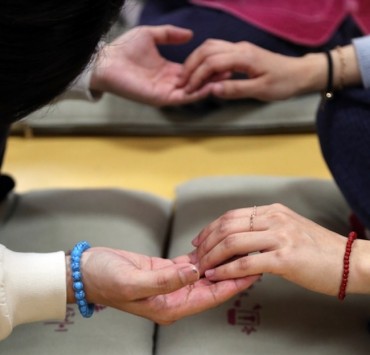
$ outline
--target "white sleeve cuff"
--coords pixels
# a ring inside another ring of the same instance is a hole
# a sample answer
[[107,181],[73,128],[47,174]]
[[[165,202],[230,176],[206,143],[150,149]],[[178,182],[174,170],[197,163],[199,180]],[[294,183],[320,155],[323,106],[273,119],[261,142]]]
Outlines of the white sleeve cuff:
[[355,48],[361,74],[363,85],[366,88],[370,88],[370,36],[363,36],[365,37],[356,38],[352,41]]
[[64,319],[66,308],[66,265],[64,252],[46,253],[21,253],[10,251],[0,244],[0,324],[9,330],[6,335],[0,330],[0,338],[7,336],[13,328],[17,325],[25,323],[57,319]]
[[72,84],[66,92],[62,95],[61,99],[77,99],[89,101],[93,102],[98,101],[102,97],[102,93],[92,93],[90,89],[91,76],[93,72],[93,67],[88,65],[82,73]]

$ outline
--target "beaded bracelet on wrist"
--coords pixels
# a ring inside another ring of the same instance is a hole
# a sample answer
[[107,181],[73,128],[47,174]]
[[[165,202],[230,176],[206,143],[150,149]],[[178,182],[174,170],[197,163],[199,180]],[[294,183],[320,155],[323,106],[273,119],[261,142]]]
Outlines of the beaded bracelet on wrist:
[[338,297],[339,300],[343,301],[346,296],[346,290],[349,276],[350,266],[350,256],[352,249],[353,242],[357,239],[357,233],[353,231],[349,233],[346,245],[345,253],[343,259],[343,268],[341,284],[339,288]]
[[94,312],[95,305],[87,302],[84,287],[81,269],[81,257],[83,252],[90,248],[89,243],[85,241],[81,241],[75,245],[71,252],[71,259],[70,264],[72,275],[74,295],[77,304],[80,312],[83,317],[88,318],[92,316]]

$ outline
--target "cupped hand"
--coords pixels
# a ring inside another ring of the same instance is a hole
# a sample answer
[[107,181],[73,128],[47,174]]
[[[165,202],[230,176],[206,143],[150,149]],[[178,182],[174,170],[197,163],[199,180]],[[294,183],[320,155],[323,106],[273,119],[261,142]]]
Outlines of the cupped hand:
[[[184,72],[179,86],[185,87],[186,92],[190,93],[213,81],[211,91],[213,95],[225,99],[231,99],[252,98],[264,101],[281,100],[309,91],[318,90],[325,86],[326,74],[326,62],[323,54],[316,54],[298,58],[281,55],[264,49],[248,42],[233,43],[221,40],[210,39],[206,41],[193,52],[184,63]],[[244,74],[247,79],[233,79],[225,80],[221,77],[229,77],[233,74]]]
[[[343,259],[346,247],[346,238],[323,227],[309,220],[280,204],[257,207],[257,212],[253,219],[253,230],[250,231],[250,219],[253,212],[252,208],[239,209],[228,212],[204,228],[200,234],[194,239],[193,243],[196,249],[193,253],[192,261],[198,264],[201,275],[203,272],[210,281],[218,281],[268,273],[277,275],[310,290],[330,295],[337,295],[341,281],[343,266]],[[369,272],[365,272],[368,262],[370,250],[368,241],[358,240],[353,244],[351,258],[351,269],[347,292],[360,293],[370,293],[370,288],[367,284],[370,277]]]
[[145,26],[137,27],[125,33],[103,48],[100,53],[91,78],[91,90],[99,92],[109,92],[119,96],[159,107],[163,106],[187,104],[204,98],[209,95],[210,90],[207,86],[189,93],[178,85],[183,69],[183,65],[169,61],[162,57],[157,50],[157,45],[174,45],[184,43],[191,39],[193,33],[189,30],[168,25],[162,26]]
[[161,324],[169,324],[179,319],[205,310],[216,306],[248,287],[258,278],[252,277],[215,282],[199,278],[198,270],[190,261],[189,256],[185,255],[171,260],[147,256],[125,251],[106,248],[91,248],[82,255],[82,267],[86,294],[89,302],[105,305],[127,312],[147,318]]

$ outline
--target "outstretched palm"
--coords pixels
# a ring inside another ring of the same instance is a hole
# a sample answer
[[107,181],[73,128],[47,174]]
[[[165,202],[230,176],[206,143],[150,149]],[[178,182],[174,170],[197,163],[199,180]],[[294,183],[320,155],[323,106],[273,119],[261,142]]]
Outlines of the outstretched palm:
[[210,88],[206,86],[196,92],[189,94],[185,92],[184,88],[179,88],[180,77],[183,71],[183,65],[169,61],[161,57],[157,49],[157,44],[175,44],[182,43],[190,39],[191,35],[190,31],[169,26],[162,26],[152,27],[142,26],[134,29],[124,34],[105,47],[99,58],[96,74],[97,79],[93,78],[92,87],[96,86],[98,90],[110,92],[114,94],[156,106],[176,105],[189,103],[206,97],[209,93]]
[[105,248],[93,248],[89,251],[85,266],[88,289],[86,293],[92,295],[92,301],[103,304],[150,319],[161,324],[167,324],[186,316],[191,315],[216,306],[225,301],[242,290],[250,286],[258,277],[252,277],[235,280],[229,280],[213,283],[205,279],[199,279],[199,275],[190,262],[189,256],[185,255],[172,260],[142,255],[125,251]]

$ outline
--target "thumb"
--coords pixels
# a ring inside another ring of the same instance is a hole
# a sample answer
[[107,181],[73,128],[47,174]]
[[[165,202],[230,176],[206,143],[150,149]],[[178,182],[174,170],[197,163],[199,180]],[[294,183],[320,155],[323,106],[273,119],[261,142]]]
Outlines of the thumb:
[[195,282],[199,279],[199,270],[192,264],[185,263],[183,264],[174,264],[164,268],[150,271],[141,272],[139,283],[143,285],[137,298],[145,298],[156,295],[170,293]]

